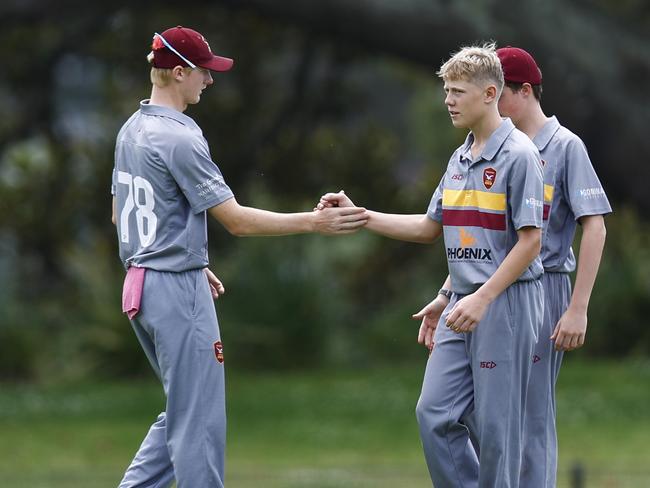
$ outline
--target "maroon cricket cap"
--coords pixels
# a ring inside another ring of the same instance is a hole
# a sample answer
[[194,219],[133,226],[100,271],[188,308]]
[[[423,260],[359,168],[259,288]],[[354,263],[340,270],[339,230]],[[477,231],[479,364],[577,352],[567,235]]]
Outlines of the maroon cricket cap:
[[526,51],[520,48],[508,46],[496,50],[496,52],[501,62],[505,81],[516,83],[528,83],[532,85],[540,85],[542,82],[542,74],[533,57]]
[[156,68],[170,69],[176,66],[189,66],[188,61],[197,66],[214,71],[228,71],[233,65],[233,59],[219,56],[213,54],[208,43],[200,33],[189,28],[179,26],[165,30],[162,34],[155,34],[153,39],[152,50],[154,54],[153,65]]

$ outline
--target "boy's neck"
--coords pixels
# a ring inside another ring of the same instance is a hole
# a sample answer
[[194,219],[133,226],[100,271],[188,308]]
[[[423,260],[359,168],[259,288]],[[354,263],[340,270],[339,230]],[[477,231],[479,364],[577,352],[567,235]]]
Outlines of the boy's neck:
[[495,105],[494,109],[489,110],[484,117],[479,120],[474,126],[470,127],[470,129],[474,137],[473,147],[480,148],[484,147],[490,137],[493,133],[502,123],[502,119]]
[[153,84],[150,99],[150,104],[170,108],[182,112],[186,111],[187,105],[182,100],[178,93],[173,90],[167,88],[161,88],[154,85]]
[[540,105],[537,101],[526,111],[524,117],[516,124],[517,128],[523,132],[532,140],[547,122],[549,119],[544,113]]

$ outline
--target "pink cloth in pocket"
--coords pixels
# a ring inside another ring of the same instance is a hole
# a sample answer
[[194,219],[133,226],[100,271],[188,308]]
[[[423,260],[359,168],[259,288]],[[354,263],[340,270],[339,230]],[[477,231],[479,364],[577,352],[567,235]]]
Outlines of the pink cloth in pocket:
[[131,319],[139,312],[146,268],[140,267],[130,266],[127,272],[123,287],[122,302],[122,311],[127,314],[128,318]]

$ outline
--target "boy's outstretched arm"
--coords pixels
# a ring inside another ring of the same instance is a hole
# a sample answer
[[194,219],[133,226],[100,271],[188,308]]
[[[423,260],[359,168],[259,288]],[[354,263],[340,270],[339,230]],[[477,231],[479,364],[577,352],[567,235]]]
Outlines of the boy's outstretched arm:
[[[442,225],[438,222],[431,219],[425,214],[390,214],[367,210],[368,221],[365,227],[369,230],[381,235],[397,240],[420,243],[432,243],[442,234]],[[335,193],[328,193],[322,196],[315,209],[322,211],[336,207],[350,208],[355,206],[351,199],[342,191]]]
[[329,208],[319,212],[280,213],[239,205],[234,197],[220,204],[209,209],[210,215],[220,222],[231,234],[238,236],[271,235],[275,236],[315,232],[323,234],[348,234],[356,231],[367,223],[368,217],[366,210],[358,207],[344,208]]

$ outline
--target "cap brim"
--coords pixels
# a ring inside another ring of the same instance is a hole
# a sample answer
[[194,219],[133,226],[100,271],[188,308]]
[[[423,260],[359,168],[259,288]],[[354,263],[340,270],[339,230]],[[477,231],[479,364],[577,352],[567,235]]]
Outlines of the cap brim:
[[221,72],[227,71],[231,69],[234,63],[234,59],[214,55],[210,61],[200,64],[201,67],[212,71]]

